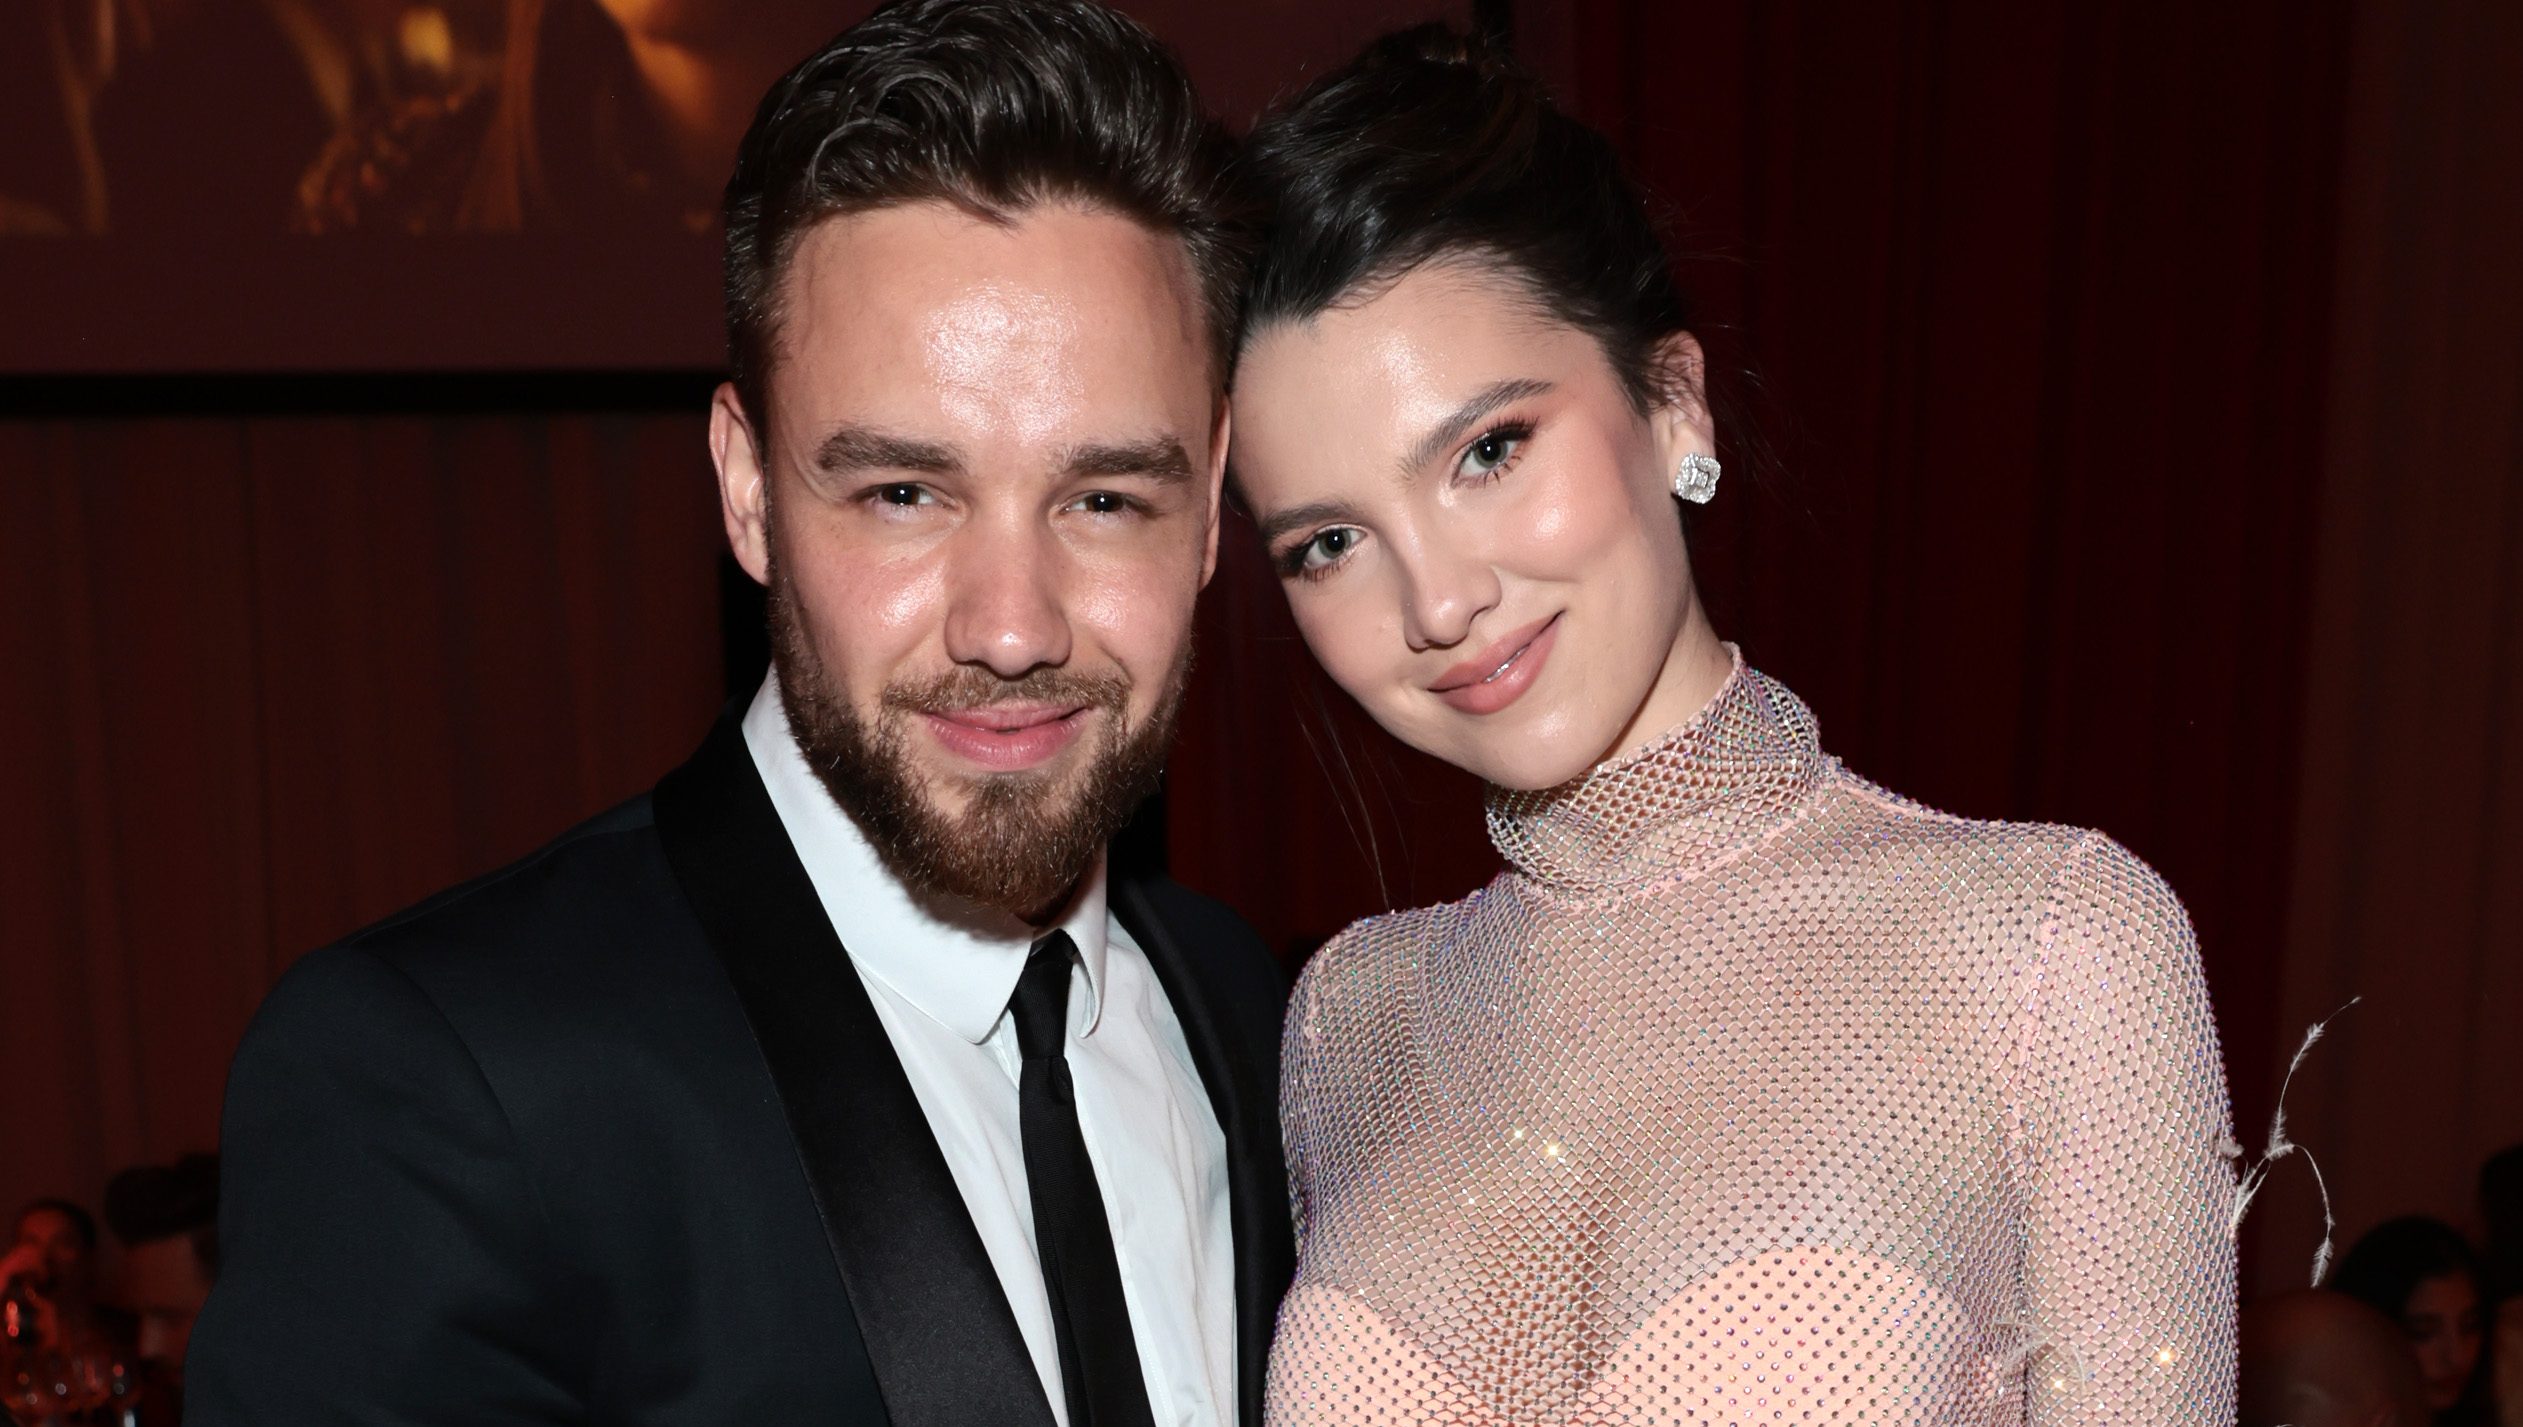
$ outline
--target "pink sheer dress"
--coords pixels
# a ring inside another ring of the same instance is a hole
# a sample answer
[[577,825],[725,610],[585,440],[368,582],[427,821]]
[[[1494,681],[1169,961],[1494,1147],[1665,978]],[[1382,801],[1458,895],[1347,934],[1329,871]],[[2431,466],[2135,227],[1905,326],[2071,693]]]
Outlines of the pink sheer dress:
[[2233,1419],[2236,1185],[2223,1076],[2193,933],[2167,885],[2123,848],[2091,832],[1953,819],[1883,792],[1823,754],[1809,710],[1739,661],[1708,709],[1655,745],[1545,794],[1492,794],[1488,820],[1509,868],[1465,901],[1365,921],[1326,946],[1302,976],[1288,1025],[1282,1107],[1302,1256],[1272,1357],[1267,1410],[1276,1427],[1322,1424],[1992,1424],[2228,1425]]

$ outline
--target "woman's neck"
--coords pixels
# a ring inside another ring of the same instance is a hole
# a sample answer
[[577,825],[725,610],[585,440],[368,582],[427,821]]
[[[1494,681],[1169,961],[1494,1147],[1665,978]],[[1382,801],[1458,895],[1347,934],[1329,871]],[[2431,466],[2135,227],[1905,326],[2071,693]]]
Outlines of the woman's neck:
[[1716,697],[1733,671],[1733,657],[1710,623],[1695,591],[1686,587],[1686,606],[1680,626],[1654,684],[1636,712],[1598,762],[1614,761],[1656,741],[1699,714]]

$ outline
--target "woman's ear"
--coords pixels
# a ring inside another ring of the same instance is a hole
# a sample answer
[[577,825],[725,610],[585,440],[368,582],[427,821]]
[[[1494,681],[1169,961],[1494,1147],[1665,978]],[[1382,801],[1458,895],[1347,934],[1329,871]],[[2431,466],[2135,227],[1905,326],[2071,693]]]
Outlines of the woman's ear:
[[1670,472],[1687,454],[1715,455],[1716,432],[1706,397],[1704,349],[1688,331],[1676,331],[1659,342],[1652,356],[1659,404],[1651,416],[1663,466]]

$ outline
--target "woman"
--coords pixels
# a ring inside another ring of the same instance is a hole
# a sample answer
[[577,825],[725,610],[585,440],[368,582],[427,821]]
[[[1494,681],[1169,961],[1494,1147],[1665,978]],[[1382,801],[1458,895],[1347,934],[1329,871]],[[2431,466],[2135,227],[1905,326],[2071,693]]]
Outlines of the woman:
[[2223,1082],[2194,940],[2178,901],[2131,854],[2093,833],[1952,819],[1875,788],[1823,752],[1812,713],[1718,638],[1696,596],[1677,503],[1713,495],[1715,437],[1702,360],[1653,229],[1602,138],[1551,111],[1533,81],[1431,28],[1388,38],[1256,129],[1250,164],[1274,213],[1251,293],[1234,392],[1234,465],[1307,642],[1329,673],[1396,737],[1484,777],[1503,874],[1465,901],[1371,920],[1341,935],[1309,965],[1290,1013],[1282,1104],[1303,1262],[1283,1310],[1268,1396],[1276,1423],[2230,1423],[2233,1414],[2234,1198]]
[[2425,1216],[2407,1216],[2382,1223],[2359,1240],[2340,1261],[2329,1286],[2379,1310],[2403,1328],[2416,1356],[2428,1406],[2440,1427],[2463,1427],[2494,1422],[2481,1361],[2489,1315],[2484,1266],[2463,1236],[2447,1223]]

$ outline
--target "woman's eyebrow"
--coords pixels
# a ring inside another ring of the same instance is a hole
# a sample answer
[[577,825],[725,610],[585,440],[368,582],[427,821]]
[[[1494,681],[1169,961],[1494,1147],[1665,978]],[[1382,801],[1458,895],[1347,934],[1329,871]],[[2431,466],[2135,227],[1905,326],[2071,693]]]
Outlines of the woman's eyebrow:
[[1413,447],[1398,467],[1405,480],[1423,469],[1495,410],[1512,402],[1545,394],[1553,389],[1553,383],[1533,378],[1514,378],[1498,381],[1484,388],[1428,430]]
[[1266,546],[1274,544],[1288,533],[1303,527],[1327,521],[1354,518],[1354,512],[1346,503],[1334,500],[1309,503],[1275,513],[1259,523],[1258,527]]

